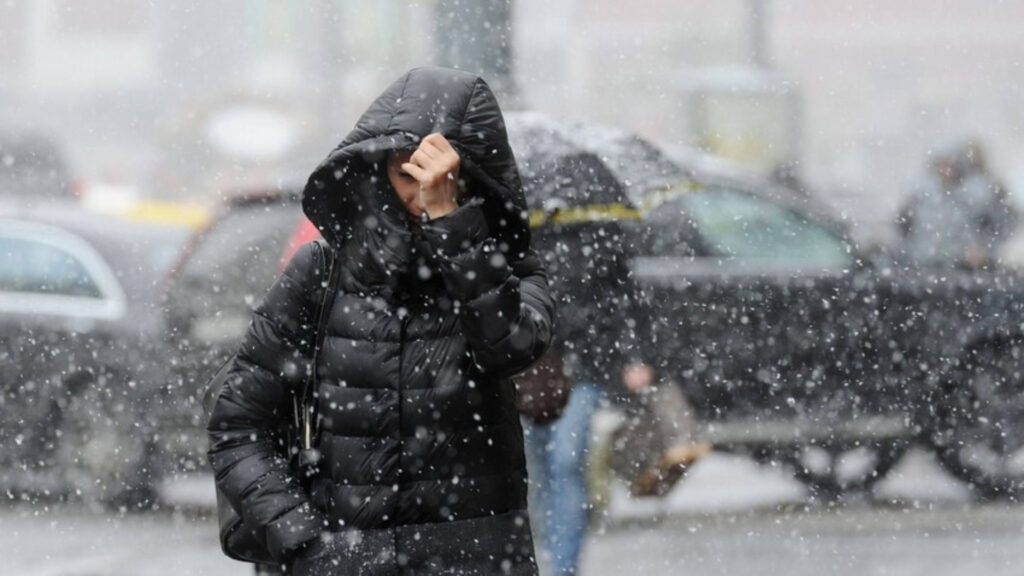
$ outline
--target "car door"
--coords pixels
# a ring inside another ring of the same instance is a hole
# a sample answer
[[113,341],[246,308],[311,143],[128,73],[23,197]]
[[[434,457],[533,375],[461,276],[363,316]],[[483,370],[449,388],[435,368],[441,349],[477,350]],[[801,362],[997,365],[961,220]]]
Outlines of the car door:
[[[857,378],[869,336],[862,324],[867,322],[872,306],[869,287],[858,287],[854,252],[840,231],[790,206],[732,185],[704,185],[671,197],[648,215],[644,254],[633,263],[638,279],[649,288],[653,306],[661,312],[656,323],[659,340],[670,358],[675,372],[706,419],[787,420],[820,408],[816,404],[833,402],[830,396]],[[864,313],[852,311],[857,308],[868,308]]]
[[31,448],[36,425],[45,422],[53,401],[59,397],[55,388],[61,385],[59,376],[91,365],[90,340],[95,328],[100,324],[117,320],[125,314],[125,295],[111,269],[98,253],[83,239],[62,230],[37,224],[7,221],[2,223],[0,234],[0,394],[0,440],[3,444]]
[[195,391],[237,347],[252,318],[253,310],[281,270],[281,260],[291,236],[299,226],[303,216],[298,202],[286,199],[268,198],[233,204],[214,224],[197,238],[173,279],[168,292],[169,341],[181,358],[186,391]]

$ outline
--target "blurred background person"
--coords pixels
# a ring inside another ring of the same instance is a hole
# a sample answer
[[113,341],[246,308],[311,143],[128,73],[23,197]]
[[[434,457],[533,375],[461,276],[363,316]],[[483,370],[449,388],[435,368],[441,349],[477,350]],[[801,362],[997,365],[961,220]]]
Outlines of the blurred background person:
[[574,228],[573,244],[559,243],[560,249],[549,255],[548,267],[558,306],[554,352],[572,388],[560,419],[542,423],[524,417],[524,431],[529,462],[531,509],[541,556],[553,576],[577,575],[580,556],[593,511],[588,472],[593,442],[592,419],[599,406],[610,404],[627,415],[615,434],[614,450],[625,449],[613,457],[612,466],[642,495],[664,494],[682,475],[684,468],[711,449],[706,444],[690,446],[688,433],[693,422],[681,390],[671,382],[663,387],[656,386],[649,313],[629,267],[631,252],[621,228],[623,222],[599,222]]
[[529,469],[531,506],[541,557],[553,576],[571,576],[576,574],[590,515],[590,499],[587,483],[587,464],[591,434],[591,419],[608,387],[616,386],[615,395],[620,395],[618,375],[632,353],[636,353],[639,340],[628,318],[636,310],[635,293],[630,282],[627,263],[616,233],[617,223],[602,223],[579,230],[578,244],[548,255],[548,268],[557,304],[556,336],[553,351],[560,356],[565,375],[572,384],[567,403],[559,419],[549,423],[538,423],[524,418],[524,430]]
[[1007,242],[1013,234],[1018,222],[1018,214],[1001,179],[990,170],[984,146],[978,139],[972,139],[965,142],[962,152],[966,169],[963,185],[963,196],[975,224],[978,234],[973,249],[975,253],[968,256],[977,262],[980,258],[985,264],[994,262],[996,253],[999,247]]
[[988,168],[982,146],[976,139],[949,144],[937,153],[899,213],[897,223],[903,242],[903,251],[908,261],[924,267],[977,269],[994,263],[997,249],[1009,238],[1017,221],[1017,215],[1002,184]]

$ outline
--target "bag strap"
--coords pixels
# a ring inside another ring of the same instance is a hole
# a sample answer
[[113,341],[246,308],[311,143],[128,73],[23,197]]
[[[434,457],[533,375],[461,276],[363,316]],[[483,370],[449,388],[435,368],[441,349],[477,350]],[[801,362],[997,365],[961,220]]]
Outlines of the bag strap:
[[318,313],[311,368],[306,380],[301,398],[299,425],[301,450],[305,451],[314,450],[313,441],[316,434],[315,423],[317,419],[314,395],[317,385],[317,367],[320,354],[326,335],[326,327],[333,304],[336,288],[340,274],[340,267],[336,265],[337,253],[322,239],[317,239],[315,243],[315,248],[320,256],[319,260],[322,264],[321,270],[326,272],[326,279],[318,308]]

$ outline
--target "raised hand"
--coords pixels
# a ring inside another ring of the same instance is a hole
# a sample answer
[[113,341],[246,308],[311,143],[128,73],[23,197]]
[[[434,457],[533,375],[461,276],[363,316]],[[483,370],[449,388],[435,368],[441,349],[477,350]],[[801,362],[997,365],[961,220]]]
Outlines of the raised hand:
[[444,136],[438,133],[432,133],[425,137],[406,163],[401,164],[401,169],[410,175],[419,183],[418,206],[431,220],[445,215],[457,208],[457,198],[460,157]]

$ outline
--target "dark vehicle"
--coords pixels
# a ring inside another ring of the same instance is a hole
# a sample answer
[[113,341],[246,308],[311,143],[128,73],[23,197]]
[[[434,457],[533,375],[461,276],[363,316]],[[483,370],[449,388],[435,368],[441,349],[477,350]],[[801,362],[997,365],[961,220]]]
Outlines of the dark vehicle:
[[1021,388],[1023,279],[1001,271],[938,274],[898,267],[859,253],[838,224],[785,191],[722,179],[686,183],[684,193],[670,195],[649,216],[643,255],[635,261],[635,273],[648,285],[659,316],[657,330],[666,358],[708,425],[709,436],[720,444],[768,445],[770,453],[794,464],[799,477],[833,493],[848,487],[866,487],[881,478],[910,440],[925,440],[949,470],[987,495],[1014,494],[1024,476],[1020,458],[1024,440],[1024,392]]
[[[812,199],[758,179],[744,177],[724,165],[695,159],[674,163],[650,144],[615,130],[571,124],[551,128],[561,138],[593,151],[629,186],[637,207],[622,211],[605,205],[574,211],[530,199],[537,249],[551,252],[568,238],[595,237],[595,220],[615,221],[625,236],[615,241],[630,246],[632,270],[642,286],[652,317],[635,319],[648,324],[661,372],[679,383],[698,412],[705,437],[721,449],[748,453],[761,460],[787,464],[824,499],[870,488],[888,472],[912,442],[927,444],[949,470],[985,495],[1012,495],[1024,477],[1024,390],[1020,390],[1024,336],[1021,321],[1024,304],[1024,279],[1002,271],[934,275],[896,267],[880,255],[860,253],[843,224]],[[299,207],[299,186],[235,199],[205,233],[199,235],[169,285],[171,334],[181,345],[175,386],[183,398],[180,419],[180,470],[204,468],[196,391],[235,348],[256,304],[301,236],[312,237]],[[510,139],[537,119],[509,114]],[[548,217],[555,210],[588,217],[577,223]],[[527,181],[537,166],[520,167]],[[553,145],[534,138],[535,146]]]
[[235,352],[252,317],[252,311],[287,262],[296,247],[315,236],[315,228],[302,235],[308,222],[299,208],[301,186],[283,186],[233,194],[206,227],[196,232],[186,245],[163,285],[168,330],[165,337],[175,359],[166,393],[172,400],[160,409],[161,449],[168,456],[165,476],[172,477],[206,469],[206,433],[197,393],[223,362]]
[[[704,424],[706,438],[720,447],[748,452],[763,460],[780,460],[822,495],[832,498],[845,491],[870,489],[898,460],[910,441],[921,433],[915,408],[931,385],[919,363],[924,355],[944,356],[950,352],[906,346],[908,322],[940,304],[941,296],[928,301],[897,279],[896,270],[878,270],[854,246],[842,226],[810,202],[783,189],[702,172],[700,180],[692,180],[664,193],[656,208],[648,211],[638,233],[638,253],[632,268],[644,287],[655,316],[653,329],[667,373],[682,385]],[[902,297],[906,317],[896,317],[893,301]],[[969,326],[951,322],[948,329],[967,330]],[[912,282],[908,274],[898,275],[903,282]]]
[[143,501],[148,495],[147,463],[152,452],[147,414],[161,380],[163,323],[154,282],[164,274],[187,236],[185,228],[147,226],[76,210],[51,209],[44,213],[0,217],[0,413],[0,478],[9,495],[70,495],[94,502]]
[[[651,317],[634,319],[650,325],[650,341],[663,373],[680,384],[697,410],[705,437],[720,448],[748,452],[760,459],[785,463],[822,496],[832,498],[847,490],[868,489],[894,465],[910,442],[925,442],[953,474],[969,482],[983,495],[1014,495],[1024,480],[1024,330],[1024,278],[1001,270],[938,274],[899,267],[879,255],[861,254],[842,224],[807,196],[695,160],[676,166],[653,147],[617,130],[549,120],[548,142],[534,134],[526,158],[546,159],[567,143],[602,160],[630,192],[632,206],[601,205],[562,207],[558,218],[546,207],[534,219],[555,224],[535,234],[539,250],[563,249],[582,236],[610,244],[576,247],[586,252],[624,245],[631,254],[631,269],[642,287]],[[536,125],[537,118],[510,119],[510,133]],[[580,177],[566,177],[558,187],[591,187]],[[569,249],[567,271],[576,253]]]
[[21,134],[0,134],[0,198],[7,197],[22,199],[38,199],[71,198],[72,188],[66,163],[61,152],[55,143],[43,135],[28,133]]

